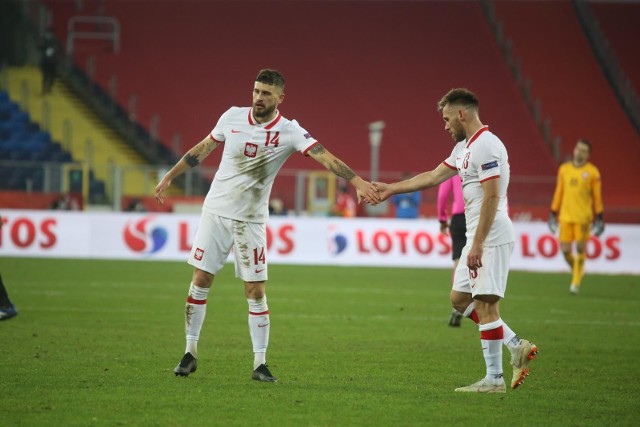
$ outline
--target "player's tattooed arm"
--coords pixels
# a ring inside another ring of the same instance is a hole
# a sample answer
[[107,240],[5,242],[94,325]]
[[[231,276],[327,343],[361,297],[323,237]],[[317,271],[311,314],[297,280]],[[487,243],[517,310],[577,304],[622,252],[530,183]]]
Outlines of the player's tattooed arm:
[[210,138],[206,138],[199,143],[186,153],[183,158],[188,165],[192,168],[196,166],[204,160],[219,144],[218,142]]
[[211,136],[208,136],[193,147],[165,174],[156,187],[155,192],[155,198],[158,203],[164,203],[164,191],[170,186],[173,179],[190,169],[196,166],[216,148],[220,143],[214,140]]
[[309,155],[336,175],[350,182],[356,175],[352,169],[325,149],[322,144],[316,143],[309,151]]
[[327,152],[327,150],[319,143],[317,143],[310,149],[309,154],[313,156],[311,157],[320,156]]
[[197,156],[188,152],[183,157],[187,164],[192,168],[196,166],[200,163],[200,160],[198,160]]
[[357,189],[358,202],[365,201],[368,203],[376,204],[381,201],[374,186],[360,177],[347,165],[328,151],[320,144],[317,143],[308,152],[309,155],[333,173],[351,183]]
[[334,159],[333,163],[330,166],[330,170],[335,174],[340,177],[344,178],[345,180],[350,181],[356,176],[355,172],[348,166],[338,159]]

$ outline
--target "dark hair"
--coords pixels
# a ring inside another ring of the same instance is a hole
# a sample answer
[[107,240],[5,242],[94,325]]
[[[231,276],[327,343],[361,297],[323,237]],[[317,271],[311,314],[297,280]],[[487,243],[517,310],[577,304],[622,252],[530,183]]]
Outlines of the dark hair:
[[453,88],[445,95],[442,98],[438,103],[438,112],[444,109],[446,105],[457,105],[462,106],[466,108],[472,107],[478,110],[479,101],[476,95],[472,92],[465,88]]
[[592,151],[592,145],[587,139],[583,138],[579,138],[577,141],[577,143],[581,143],[587,146],[589,150],[589,153],[593,152]]
[[265,84],[272,85],[284,90],[285,82],[284,76],[279,72],[275,70],[271,69],[262,69],[258,74],[255,81]]

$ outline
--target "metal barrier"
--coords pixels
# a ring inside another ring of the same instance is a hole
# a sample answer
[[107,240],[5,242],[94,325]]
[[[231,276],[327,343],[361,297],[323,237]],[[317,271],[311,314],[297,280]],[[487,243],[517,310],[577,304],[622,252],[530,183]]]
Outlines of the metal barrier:
[[[85,39],[110,40],[113,45],[114,53],[120,52],[120,25],[118,20],[114,17],[86,16],[74,16],[68,20],[68,32],[66,46],[66,54],[72,56],[76,39]],[[94,31],[80,31],[77,27],[86,24],[95,24]]]

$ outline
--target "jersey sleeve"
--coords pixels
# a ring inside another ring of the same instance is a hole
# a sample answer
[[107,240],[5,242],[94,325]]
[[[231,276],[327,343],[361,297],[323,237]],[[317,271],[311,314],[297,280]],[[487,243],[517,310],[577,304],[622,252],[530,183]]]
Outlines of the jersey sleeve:
[[471,157],[471,160],[476,168],[477,168],[479,180],[481,183],[487,180],[500,177],[500,165],[501,159],[500,152],[495,144],[491,143],[492,144],[482,144],[477,150],[474,156]]
[[598,215],[603,213],[603,206],[601,190],[601,177],[598,169],[594,167],[594,170],[592,182],[593,207],[595,214]]
[[231,110],[231,108],[224,113],[219,118],[217,123],[211,132],[210,135],[215,141],[224,142],[226,138],[224,134],[224,128],[227,123],[227,119]]
[[554,212],[558,213],[560,208],[563,195],[563,167],[561,166],[558,171],[556,186],[551,206],[550,210]]
[[317,143],[317,140],[310,135],[306,130],[299,125],[297,121],[293,120],[290,123],[290,132],[292,144],[297,151],[304,153],[313,145]]
[[451,169],[456,170],[457,172],[456,161],[456,157],[458,149],[458,145],[456,145],[449,156],[443,162],[443,164]]

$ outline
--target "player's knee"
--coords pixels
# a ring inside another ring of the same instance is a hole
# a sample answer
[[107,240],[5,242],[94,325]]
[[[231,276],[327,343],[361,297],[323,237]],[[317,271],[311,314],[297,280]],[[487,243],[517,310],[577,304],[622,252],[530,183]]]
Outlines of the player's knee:
[[450,299],[452,307],[461,313],[464,313],[466,309],[472,301],[471,294],[456,291],[452,291],[450,295]]
[[469,305],[469,303],[457,302],[453,302],[452,300],[452,307],[460,313],[464,313]]
[[193,284],[199,287],[204,288],[210,288],[213,281],[214,275],[205,271],[195,268],[193,273],[192,280]]
[[246,298],[251,299],[258,300],[263,298],[265,294],[265,281],[259,282],[245,282],[245,294]]

